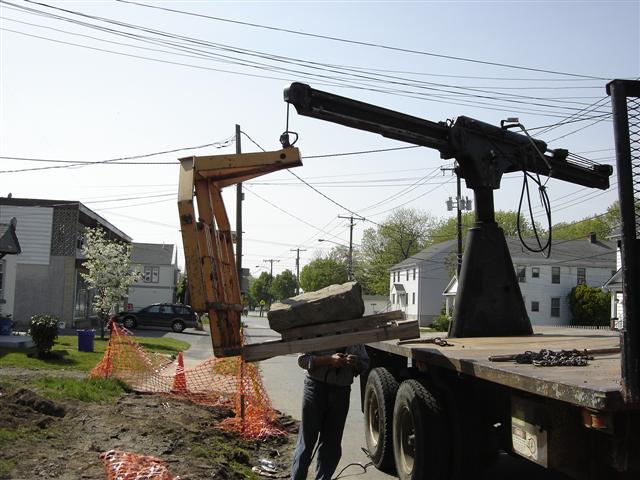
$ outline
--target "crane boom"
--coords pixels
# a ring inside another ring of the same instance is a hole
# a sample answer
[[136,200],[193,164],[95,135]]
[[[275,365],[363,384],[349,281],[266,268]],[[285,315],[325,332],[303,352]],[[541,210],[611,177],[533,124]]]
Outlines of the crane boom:
[[503,124],[499,127],[461,115],[454,123],[434,122],[348,98],[314,89],[303,83],[293,83],[284,92],[284,100],[293,105],[299,114],[378,134],[397,140],[438,150],[443,159],[455,158],[459,165],[458,174],[465,179],[467,187],[473,189],[475,198],[475,224],[469,231],[456,296],[456,307],[449,335],[454,337],[527,335],[532,333],[532,327],[526,311],[503,231],[496,225],[493,190],[500,189],[502,174],[516,171],[533,172],[587,187],[607,189],[612,169],[610,165],[600,165],[584,160],[569,160],[568,151],[563,149],[549,150],[546,142],[510,130],[511,127],[522,127],[519,123]]

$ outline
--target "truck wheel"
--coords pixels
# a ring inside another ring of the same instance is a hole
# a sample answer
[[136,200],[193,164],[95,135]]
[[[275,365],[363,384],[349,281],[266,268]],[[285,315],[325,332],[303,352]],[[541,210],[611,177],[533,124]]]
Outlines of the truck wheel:
[[376,368],[370,371],[365,389],[364,398],[365,438],[370,458],[376,468],[385,471],[393,470],[394,464],[392,438],[393,412],[394,404],[399,385],[394,376],[385,368]]
[[396,398],[393,415],[393,448],[397,474],[400,480],[445,480],[449,478],[449,465],[450,461],[449,436],[446,417],[440,405],[434,396],[418,380],[405,380],[400,386]]

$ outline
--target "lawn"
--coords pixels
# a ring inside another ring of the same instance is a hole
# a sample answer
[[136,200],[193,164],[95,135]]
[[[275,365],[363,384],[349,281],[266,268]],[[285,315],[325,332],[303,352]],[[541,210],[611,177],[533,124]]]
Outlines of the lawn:
[[[94,341],[94,352],[78,352],[76,336],[59,336],[52,350],[58,358],[40,359],[35,355],[35,349],[25,350],[16,350],[0,349],[0,368],[7,367],[15,367],[31,369],[43,369],[58,370],[65,369],[81,371],[89,371],[101,360],[108,343],[108,339],[103,340],[97,337]],[[169,338],[146,338],[136,337],[136,341],[148,350],[170,355],[174,355],[189,348],[189,343]]]

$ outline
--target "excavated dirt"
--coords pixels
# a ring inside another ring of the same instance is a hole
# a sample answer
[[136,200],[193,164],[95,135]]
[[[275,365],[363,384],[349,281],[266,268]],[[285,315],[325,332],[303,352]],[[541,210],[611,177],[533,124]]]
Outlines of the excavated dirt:
[[[277,463],[281,476],[286,476],[294,443],[293,434],[264,441],[246,441],[233,434],[215,428],[220,421],[232,415],[231,411],[220,408],[205,407],[159,395],[125,393],[114,403],[92,403],[64,400],[51,401],[40,396],[29,384],[29,380],[38,374],[31,371],[13,370],[0,373],[0,479],[106,479],[100,453],[113,449],[157,457],[167,462],[173,475],[179,475],[182,480],[260,478],[251,473],[251,467],[257,465],[260,459],[267,459]],[[280,420],[282,426],[293,432],[296,424],[289,418],[283,416]]]

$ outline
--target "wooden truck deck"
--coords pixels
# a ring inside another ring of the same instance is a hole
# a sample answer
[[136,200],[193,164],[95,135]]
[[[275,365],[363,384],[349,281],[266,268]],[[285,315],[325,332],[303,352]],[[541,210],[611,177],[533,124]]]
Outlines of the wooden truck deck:
[[[544,348],[549,350],[600,349],[619,347],[619,333],[611,331],[550,327],[534,327],[534,335],[519,337],[452,338],[447,340],[453,346],[440,346],[429,343],[387,341],[375,343],[369,345],[380,350],[412,359],[417,362],[446,368],[487,381],[580,406],[601,410],[612,410],[624,408],[620,390],[621,369],[620,364],[620,353],[596,354],[586,367],[568,366],[540,367],[527,364],[517,364],[513,361],[507,362],[494,362],[489,360],[490,356],[523,353],[528,350],[537,352]],[[443,333],[431,332],[422,334],[420,341],[430,338],[442,337]]]

